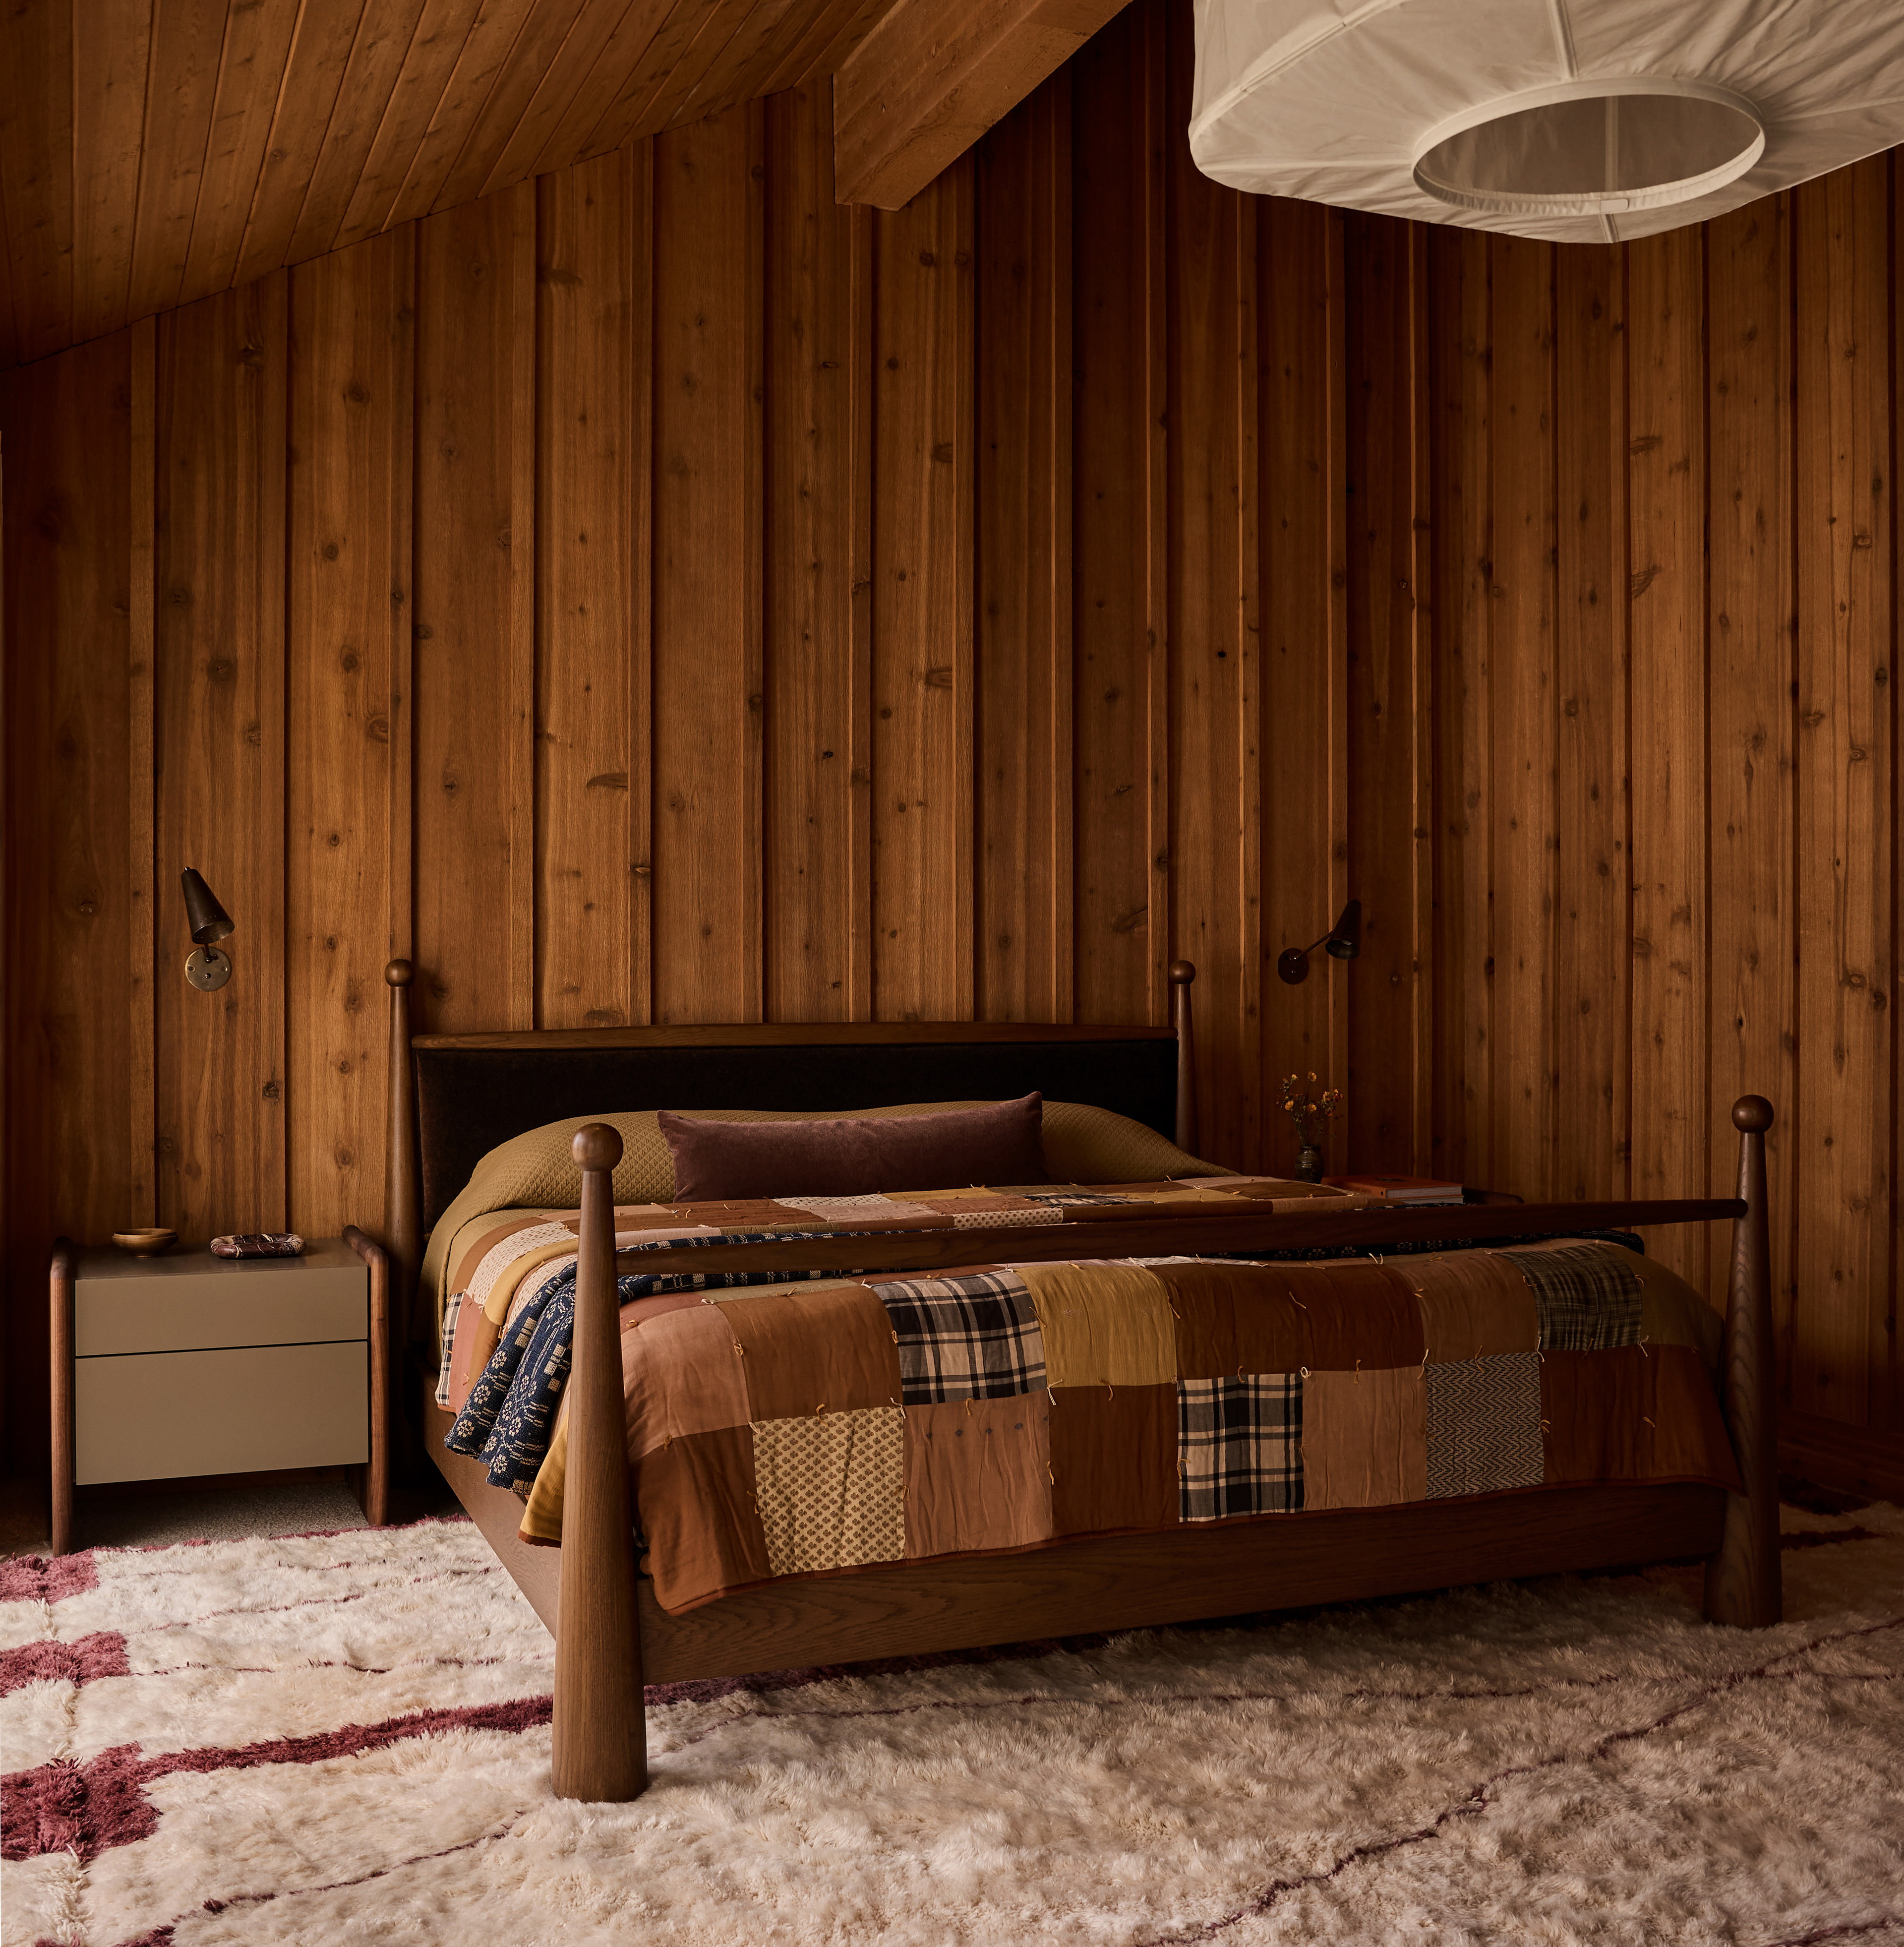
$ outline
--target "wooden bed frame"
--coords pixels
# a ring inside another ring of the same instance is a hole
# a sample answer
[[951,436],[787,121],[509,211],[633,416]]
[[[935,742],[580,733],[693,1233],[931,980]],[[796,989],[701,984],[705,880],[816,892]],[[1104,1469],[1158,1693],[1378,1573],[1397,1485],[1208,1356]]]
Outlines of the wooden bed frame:
[[[1772,1105],[1748,1095],[1732,1110],[1742,1143],[1737,1199],[1523,1205],[1208,1219],[1198,1227],[1201,1249],[1235,1251],[1530,1235],[1731,1219],[1734,1232],[1721,1398],[1745,1491],[1683,1484],[1589,1486],[1060,1543],[1024,1554],[890,1565],[771,1585],[675,1616],[662,1611],[635,1565],[621,1391],[612,1176],[623,1144],[607,1124],[583,1126],[573,1141],[583,1184],[563,1543],[554,1549],[520,1541],[521,1501],[441,1444],[451,1418],[434,1404],[434,1372],[420,1384],[423,1440],[433,1459],[557,1640],[552,1769],[558,1795],[588,1801],[626,1801],[648,1783],[642,1685],[1199,1619],[1563,1571],[1706,1556],[1705,1614],[1718,1623],[1760,1627],[1780,1617],[1770,1282],[1763,1141]],[[1028,1092],[1059,1063],[1067,1079],[1051,1095],[1130,1108],[1133,1066],[1149,1073],[1145,1119],[1195,1149],[1189,964],[1172,966],[1173,1027],[915,1023],[631,1029],[413,1037],[408,961],[390,963],[391,1118],[387,1224],[399,1305],[421,1351],[415,1308],[425,1233],[460,1186],[456,1160],[559,1116],[532,1079],[578,1055],[589,1108],[791,1107],[787,1088],[820,1089],[824,1107]],[[852,1252],[864,1269],[934,1268],[970,1258],[963,1233],[861,1239]],[[1176,1227],[1144,1219],[1091,1227],[1091,1250],[1105,1257],[1170,1253],[1182,1245]],[[1037,1262],[1074,1255],[1080,1240],[1053,1226],[987,1232],[987,1255]],[[734,1245],[717,1253],[723,1271],[786,1264],[790,1246]],[[914,1083],[947,1057],[960,1083],[933,1095],[885,1085],[895,1075]],[[653,1270],[711,1268],[706,1249],[652,1252]],[[485,1107],[486,1062],[508,1082],[505,1098]],[[758,1081],[768,1100],[722,1099]],[[1157,1087],[1158,1058],[1175,1063],[1167,1093]],[[814,1264],[838,1257],[837,1244],[812,1245]],[[440,1136],[450,1120],[459,1146],[447,1159]]]

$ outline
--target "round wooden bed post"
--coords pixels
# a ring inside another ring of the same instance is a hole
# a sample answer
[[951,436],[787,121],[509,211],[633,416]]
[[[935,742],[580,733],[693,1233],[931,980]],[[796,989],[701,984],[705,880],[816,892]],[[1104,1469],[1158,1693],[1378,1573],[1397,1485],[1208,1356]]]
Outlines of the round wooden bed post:
[[1748,1094],[1736,1102],[1732,1118],[1742,1137],[1738,1195],[1748,1208],[1735,1221],[1722,1387],[1723,1403],[1744,1486],[1743,1494],[1729,1495],[1720,1547],[1708,1562],[1704,1609],[1709,1620],[1754,1628],[1776,1624],[1782,1617],[1782,1574],[1776,1480],[1775,1351],[1764,1138],[1773,1121],[1773,1107],[1764,1097]]
[[1191,989],[1197,975],[1193,963],[1179,959],[1170,964],[1169,978],[1172,989],[1172,1023],[1178,1042],[1175,1141],[1178,1147],[1195,1154],[1198,1139],[1195,1094],[1195,1047]]
[[397,1342],[392,1353],[400,1360],[404,1348],[416,1338],[414,1306],[423,1251],[421,1189],[417,1150],[410,991],[414,976],[410,960],[394,958],[387,964],[385,978],[390,989],[388,1127],[384,1243],[391,1261],[394,1289],[389,1300]]
[[593,1122],[577,1131],[572,1151],[583,1172],[571,1372],[567,1390],[567,1461],[564,1503],[553,1724],[553,1787],[558,1797],[594,1802],[623,1802],[636,1797],[648,1785],[644,1706],[614,1261],[613,1169],[622,1155],[623,1140],[611,1126]]

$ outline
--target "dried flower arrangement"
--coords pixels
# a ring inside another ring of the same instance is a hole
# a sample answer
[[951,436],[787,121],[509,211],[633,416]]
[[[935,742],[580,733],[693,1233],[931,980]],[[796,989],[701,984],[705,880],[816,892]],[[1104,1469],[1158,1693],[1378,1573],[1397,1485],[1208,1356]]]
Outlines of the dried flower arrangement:
[[1292,1073],[1283,1079],[1279,1095],[1280,1106],[1290,1116],[1303,1152],[1298,1168],[1299,1175],[1315,1181],[1320,1175],[1320,1141],[1324,1127],[1341,1112],[1346,1098],[1340,1088],[1315,1089],[1318,1076],[1312,1071],[1306,1077]]
[[1318,1095],[1314,1091],[1318,1076],[1312,1071],[1306,1077],[1292,1074],[1284,1079],[1280,1093],[1280,1105],[1290,1116],[1300,1141],[1306,1146],[1315,1145],[1321,1132],[1321,1126],[1334,1119],[1342,1110],[1346,1097],[1340,1088],[1325,1088]]

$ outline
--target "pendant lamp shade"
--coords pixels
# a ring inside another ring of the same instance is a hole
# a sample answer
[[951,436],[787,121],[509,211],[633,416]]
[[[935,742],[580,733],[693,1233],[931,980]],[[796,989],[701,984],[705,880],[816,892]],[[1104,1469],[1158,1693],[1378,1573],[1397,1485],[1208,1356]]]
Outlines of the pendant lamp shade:
[[1196,0],[1197,51],[1190,148],[1206,175],[1235,188],[1558,241],[1602,242],[1643,236],[1696,222],[1904,141],[1904,5],[1899,0]]

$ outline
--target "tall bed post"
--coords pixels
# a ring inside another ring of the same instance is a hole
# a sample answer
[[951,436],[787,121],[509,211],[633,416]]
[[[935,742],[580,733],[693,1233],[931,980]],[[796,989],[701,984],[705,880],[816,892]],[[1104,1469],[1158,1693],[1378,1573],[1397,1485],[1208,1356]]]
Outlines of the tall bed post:
[[577,1131],[572,1151],[583,1172],[571,1371],[566,1391],[568,1453],[564,1500],[553,1725],[552,1781],[557,1796],[592,1802],[622,1802],[636,1797],[648,1785],[643,1683],[626,1451],[614,1249],[613,1170],[623,1150],[620,1135],[610,1125],[592,1122]]
[[1198,1138],[1195,1094],[1195,1045],[1191,989],[1197,974],[1194,964],[1185,959],[1172,962],[1168,972],[1172,989],[1172,1023],[1177,1039],[1177,1059],[1175,1142],[1179,1148],[1196,1154]]
[[1729,1494],[1720,1549],[1708,1561],[1704,1611],[1710,1620],[1746,1628],[1776,1624],[1782,1617],[1782,1575],[1776,1481],[1775,1354],[1764,1138],[1773,1121],[1773,1105],[1763,1097],[1748,1095],[1736,1102],[1732,1119],[1742,1134],[1738,1196],[1748,1208],[1735,1221],[1722,1383],[1723,1404],[1743,1484],[1743,1494]]
[[389,1299],[398,1355],[416,1336],[415,1305],[423,1250],[421,1186],[418,1153],[410,991],[413,977],[413,964],[408,959],[396,958],[387,964],[385,977],[391,991],[386,1200],[384,1241],[391,1261],[394,1289]]

